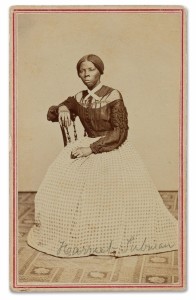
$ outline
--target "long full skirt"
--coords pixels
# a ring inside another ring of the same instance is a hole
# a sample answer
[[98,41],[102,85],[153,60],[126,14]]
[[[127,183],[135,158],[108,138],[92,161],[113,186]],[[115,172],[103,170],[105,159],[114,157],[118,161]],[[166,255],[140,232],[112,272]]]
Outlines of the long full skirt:
[[122,256],[157,253],[175,250],[178,248],[178,229],[177,220],[173,217],[164,204],[142,160],[130,141],[128,140],[120,147],[112,151],[98,154],[92,154],[88,157],[72,159],[70,155],[73,148],[88,146],[99,138],[85,137],[66,146],[50,166],[40,186],[35,198],[35,223],[29,232],[27,241],[29,245],[38,250],[59,257],[78,257],[92,255],[105,255]]

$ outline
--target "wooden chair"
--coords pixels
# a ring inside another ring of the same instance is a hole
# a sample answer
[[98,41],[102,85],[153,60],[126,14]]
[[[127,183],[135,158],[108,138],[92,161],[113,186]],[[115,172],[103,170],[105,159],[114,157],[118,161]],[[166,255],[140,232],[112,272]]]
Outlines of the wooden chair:
[[[50,121],[54,122],[58,122],[58,106],[51,106],[48,111],[47,116],[47,120]],[[69,142],[71,142],[71,138],[69,132],[68,127],[65,127],[60,125],[61,132],[62,132],[64,147],[68,145],[66,144]],[[77,139],[77,135],[75,123],[76,115],[74,113],[70,112],[70,116],[73,123],[74,133],[74,137],[76,141]]]

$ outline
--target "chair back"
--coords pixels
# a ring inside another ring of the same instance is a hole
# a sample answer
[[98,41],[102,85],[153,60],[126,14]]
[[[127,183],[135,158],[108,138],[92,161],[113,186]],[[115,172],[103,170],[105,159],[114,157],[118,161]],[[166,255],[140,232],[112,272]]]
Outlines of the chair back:
[[[47,120],[53,122],[58,122],[58,106],[51,106],[48,111],[47,116]],[[63,139],[64,147],[67,146],[68,141],[69,143],[71,142],[71,138],[69,132],[68,127],[67,127],[60,125],[60,127]],[[74,132],[74,139],[76,140],[78,139],[76,129],[75,122],[76,116],[75,114],[71,112],[70,115],[73,126]]]

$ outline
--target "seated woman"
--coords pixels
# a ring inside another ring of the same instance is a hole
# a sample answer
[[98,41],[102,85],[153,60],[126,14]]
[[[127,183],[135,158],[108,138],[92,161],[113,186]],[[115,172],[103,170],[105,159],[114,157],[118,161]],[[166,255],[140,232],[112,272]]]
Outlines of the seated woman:
[[28,244],[38,250],[59,257],[78,257],[92,255],[110,255],[118,257],[131,255],[157,253],[175,250],[178,248],[178,230],[177,221],[166,208],[152,180],[141,159],[128,138],[128,117],[121,93],[117,90],[101,84],[100,78],[104,71],[104,64],[98,56],[91,54],[81,58],[77,64],[77,73],[87,88],[59,104],[58,109],[59,122],[64,126],[71,125],[70,112],[78,116],[85,129],[85,136],[78,140],[67,145],[60,153],[48,169],[35,198],[35,223],[28,235]]

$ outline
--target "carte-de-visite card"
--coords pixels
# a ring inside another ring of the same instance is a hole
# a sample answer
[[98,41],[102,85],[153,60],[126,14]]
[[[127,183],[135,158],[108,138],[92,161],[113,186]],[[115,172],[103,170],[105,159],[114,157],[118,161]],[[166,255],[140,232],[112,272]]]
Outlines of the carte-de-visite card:
[[10,286],[13,291],[146,291],[184,290],[186,286],[186,97],[186,10],[180,6],[16,6],[10,8]]

